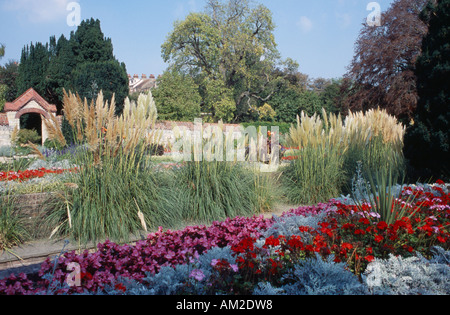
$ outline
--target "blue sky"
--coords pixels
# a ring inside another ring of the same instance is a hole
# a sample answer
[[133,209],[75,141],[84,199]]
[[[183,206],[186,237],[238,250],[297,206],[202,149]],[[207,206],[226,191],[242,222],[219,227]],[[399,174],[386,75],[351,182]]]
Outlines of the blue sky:
[[[63,34],[67,36],[77,27],[70,27],[67,23],[67,3],[76,2],[80,4],[82,20],[94,17],[100,19],[103,32],[112,39],[115,54],[118,60],[125,63],[129,74],[161,74],[167,67],[161,57],[161,45],[173,27],[173,23],[184,18],[189,12],[202,11],[205,5],[205,0],[146,0],[111,1],[99,0],[0,0],[0,43],[6,44],[6,56],[0,61],[1,65],[11,59],[19,60],[22,47],[32,42],[48,42],[50,36]],[[363,22],[371,12],[366,9],[371,0],[319,0],[315,1],[301,0],[254,0],[267,6],[273,12],[273,20],[276,25],[275,36],[278,48],[283,58],[291,57],[300,64],[300,71],[312,77],[337,78],[343,76],[353,56],[355,43]],[[377,0],[383,12],[387,10],[394,0]]]

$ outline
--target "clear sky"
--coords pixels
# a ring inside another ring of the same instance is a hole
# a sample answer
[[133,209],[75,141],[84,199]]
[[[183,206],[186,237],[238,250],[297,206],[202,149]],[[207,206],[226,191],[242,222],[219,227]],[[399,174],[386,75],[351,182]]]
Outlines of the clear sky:
[[[98,18],[105,36],[111,38],[114,46],[114,52],[118,60],[126,63],[128,74],[161,74],[167,67],[161,57],[161,47],[176,20],[181,20],[190,12],[204,10],[205,0],[126,0],[0,0],[0,43],[6,44],[6,56],[0,61],[1,65],[10,60],[19,60],[22,48],[32,42],[48,42],[50,36],[54,35],[58,38],[62,34],[69,36],[71,31],[77,28],[67,25],[67,3],[78,2],[81,9],[81,19]],[[265,5],[272,11],[274,21],[276,25],[275,36],[278,48],[283,58],[291,57],[300,64],[300,71],[312,77],[337,78],[343,76],[353,56],[355,43],[363,22],[371,12],[366,9],[371,0],[254,0]],[[388,9],[394,0],[377,0],[383,12]]]

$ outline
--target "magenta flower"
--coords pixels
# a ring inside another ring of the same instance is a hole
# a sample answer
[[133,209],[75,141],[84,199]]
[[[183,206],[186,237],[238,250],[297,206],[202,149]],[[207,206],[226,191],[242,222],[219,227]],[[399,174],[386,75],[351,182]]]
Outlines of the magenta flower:
[[200,282],[204,280],[205,276],[201,270],[196,269],[192,271],[190,275],[190,278],[194,278],[196,280]]

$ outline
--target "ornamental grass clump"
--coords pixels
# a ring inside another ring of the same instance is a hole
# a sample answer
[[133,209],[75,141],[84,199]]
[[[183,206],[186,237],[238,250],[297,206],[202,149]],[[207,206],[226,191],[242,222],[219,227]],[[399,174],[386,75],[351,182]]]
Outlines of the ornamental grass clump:
[[[157,116],[156,107],[151,94],[140,95],[137,104],[126,99],[123,115],[119,117],[115,115],[114,97],[110,103],[104,101],[101,91],[96,100],[89,105],[86,100],[82,101],[77,95],[64,93],[64,114],[74,134],[73,138],[78,144],[87,148],[75,156],[74,164],[79,165],[79,171],[73,175],[72,181],[78,188],[57,199],[50,207],[49,220],[55,228],[54,233],[69,235],[79,241],[85,242],[102,240],[107,238],[116,241],[128,241],[131,235],[162,225],[169,226],[180,220],[176,205],[169,211],[166,206],[171,198],[164,185],[157,180],[150,168],[145,167],[145,149],[158,141],[158,133],[154,128]],[[61,130],[48,128],[56,139],[61,134]],[[45,123],[55,125],[51,120]],[[166,197],[161,197],[164,191]]]
[[403,153],[404,139],[406,129],[395,117],[388,114],[386,110],[372,109],[364,113],[360,112],[355,113],[349,112],[344,122],[344,132],[348,148],[346,156],[345,167],[346,172],[350,175],[356,167],[358,162],[362,162],[363,170],[365,176],[376,171],[392,171],[393,175],[398,177],[403,175],[405,166]]
[[17,201],[14,197],[9,195],[0,196],[0,252],[5,251],[10,252],[10,249],[18,245],[21,245],[29,237],[29,233],[26,227],[26,222],[24,216],[20,214],[16,207]]
[[288,138],[288,142],[294,147],[299,147],[298,158],[291,162],[289,166],[284,170],[283,177],[286,188],[286,192],[288,199],[292,202],[299,204],[314,204],[320,202],[324,202],[336,196],[341,192],[341,188],[344,184],[344,173],[343,169],[344,161],[344,155],[348,147],[343,132],[342,122],[340,118],[333,115],[328,117],[324,110],[324,122],[317,114],[312,117],[308,117],[304,112],[298,119],[297,126],[292,126]]
[[405,127],[399,123],[395,117],[388,115],[386,110],[377,110],[370,110],[365,113],[361,112],[355,113],[350,112],[344,120],[338,115],[328,114],[323,109],[322,118],[317,114],[309,118],[304,112],[297,120],[297,125],[291,127],[287,140],[292,147],[299,147],[298,157],[293,160],[284,172],[287,186],[287,197],[295,203],[310,204],[327,201],[339,195],[343,192],[349,192],[353,173],[360,161],[365,176],[376,170],[390,170],[397,176],[404,174],[403,140],[405,132]]
[[[223,125],[219,124],[219,133],[214,133],[209,142],[202,140],[202,153],[195,142],[189,151],[193,157],[190,161],[186,161],[180,170],[176,172],[176,182],[178,183],[177,194],[182,196],[184,207],[183,215],[185,220],[207,223],[216,220],[221,220],[238,216],[249,216],[269,210],[272,206],[275,199],[274,181],[265,174],[261,173],[258,169],[237,161],[226,161],[226,152],[229,134],[223,132]],[[218,134],[225,135],[225,139],[214,139]],[[202,129],[201,134],[205,134]]]

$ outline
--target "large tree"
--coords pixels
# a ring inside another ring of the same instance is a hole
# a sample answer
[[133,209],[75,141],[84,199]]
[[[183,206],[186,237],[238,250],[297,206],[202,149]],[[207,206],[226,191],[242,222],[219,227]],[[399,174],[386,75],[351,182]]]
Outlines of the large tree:
[[3,67],[0,67],[0,85],[4,85],[8,88],[5,93],[6,102],[11,102],[15,100],[17,95],[17,84],[18,70],[19,66],[16,61],[11,60],[6,63]]
[[158,111],[158,116],[161,120],[184,121],[192,121],[200,116],[201,110],[201,97],[199,93],[199,87],[189,75],[183,75],[176,71],[166,71],[158,80],[158,87],[152,91]]
[[[64,89],[71,90],[72,72],[77,64],[72,42],[67,39],[62,34],[54,47],[52,44],[52,50],[50,58],[51,61],[47,70],[46,82],[46,86],[48,94],[47,98],[50,103],[60,105],[63,98],[63,93]],[[51,37],[51,42],[54,40]]]
[[419,175],[427,177],[432,176],[450,180],[450,93],[449,89],[450,85],[450,0],[439,0],[437,4],[430,2],[423,12],[422,17],[423,21],[429,24],[429,31],[423,42],[422,49],[424,53],[418,58],[416,70],[419,102],[414,124],[408,131],[406,138],[405,154]]
[[99,92],[103,91],[104,98],[110,100],[114,93],[116,104],[116,114],[122,113],[125,99],[129,93],[128,77],[124,63],[120,63],[116,60],[110,60],[112,61],[92,62],[86,62],[79,65],[72,71],[71,87],[83,98],[85,98],[89,101],[95,100]]
[[2,44],[0,44],[0,60],[4,57],[5,53],[5,46]]
[[90,19],[82,22],[75,32],[71,33],[70,38],[66,39],[63,35],[57,40],[53,35],[45,45],[41,43],[32,44],[23,49],[19,70],[17,95],[32,87],[50,102],[55,104],[61,111],[64,89],[79,93],[82,98],[86,98],[90,101],[94,99],[98,91],[103,90],[105,96],[110,98],[114,92],[118,113],[122,111],[123,103],[129,92],[128,79],[125,64],[121,63],[114,57],[111,39],[105,37],[101,29],[99,20]]
[[416,61],[421,52],[421,42],[427,31],[427,25],[420,18],[420,14],[428,0],[395,0],[389,9],[381,15],[381,26],[371,26],[365,22],[356,43],[355,54],[346,77],[353,82],[351,95],[348,100],[351,110],[365,110],[370,108],[379,107],[387,109],[389,113],[409,122],[416,108],[418,99],[416,86],[415,67]]
[[[193,76],[201,90],[205,82],[222,81],[224,87],[230,90],[236,105],[236,121],[248,114],[249,109],[269,100],[278,87],[277,78],[274,74],[275,65],[281,63],[273,32],[275,28],[270,10],[262,5],[255,5],[246,0],[208,0],[205,11],[201,13],[191,13],[182,21],[177,21],[162,47],[162,55],[165,61],[170,64],[170,71],[174,70]],[[222,94],[224,89],[219,89]]]
[[17,81],[17,87],[18,91],[16,96],[18,97],[27,90],[32,87],[40,94],[45,97],[47,96],[45,80],[49,63],[50,61],[49,47],[48,43],[45,44],[38,42],[34,44],[32,43],[23,48],[20,61],[19,70]]

